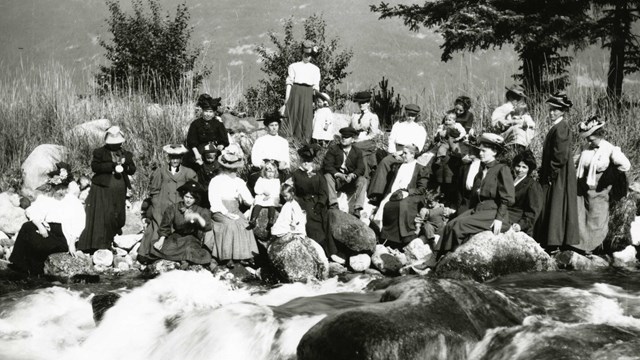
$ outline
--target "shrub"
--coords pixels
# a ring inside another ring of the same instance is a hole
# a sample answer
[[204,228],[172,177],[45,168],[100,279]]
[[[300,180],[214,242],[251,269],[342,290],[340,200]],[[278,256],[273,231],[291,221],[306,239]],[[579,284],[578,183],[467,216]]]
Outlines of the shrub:
[[380,89],[373,91],[372,108],[378,116],[380,121],[380,125],[385,128],[391,128],[396,118],[401,114],[402,106],[399,94],[395,94],[394,88],[388,89],[388,80],[384,76],[378,85]]

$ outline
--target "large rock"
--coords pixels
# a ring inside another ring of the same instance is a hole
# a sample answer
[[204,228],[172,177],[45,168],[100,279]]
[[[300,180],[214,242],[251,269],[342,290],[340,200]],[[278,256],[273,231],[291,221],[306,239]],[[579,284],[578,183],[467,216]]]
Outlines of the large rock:
[[604,259],[598,256],[593,255],[589,257],[581,255],[573,251],[568,250],[557,253],[554,257],[558,268],[570,270],[585,271],[591,271],[609,268],[609,263]]
[[334,262],[330,262],[329,265],[329,277],[333,277],[338,276],[344,274],[348,271],[346,267],[340,264]]
[[519,326],[525,315],[504,296],[481,284],[461,281],[407,276],[394,281],[382,295],[379,303],[365,305],[329,315],[314,326],[302,337],[297,349],[297,360],[362,360],[466,359],[468,350],[485,336],[489,328]]
[[631,244],[635,246],[640,246],[640,216],[636,216],[634,220],[631,224],[630,226]]
[[269,259],[277,272],[282,279],[289,282],[300,281],[306,281],[310,278],[321,280],[328,278],[329,268],[328,260],[319,244],[308,238],[297,236],[292,236],[275,239],[269,246],[267,251]]
[[123,235],[116,235],[114,238],[114,242],[117,247],[124,250],[128,251],[132,249],[142,238],[144,234],[127,234]]
[[99,119],[95,120],[89,121],[76,125],[68,132],[68,136],[72,138],[78,139],[82,139],[86,142],[95,147],[102,145],[104,141],[104,136],[106,131],[111,125],[110,120],[106,119]]
[[262,122],[256,121],[256,119],[252,117],[241,118],[234,115],[230,113],[224,113],[221,117],[223,123],[225,127],[229,132],[233,134],[241,132],[248,134],[253,132],[258,129],[262,126]]
[[47,181],[47,173],[56,169],[55,163],[66,160],[68,150],[65,146],[50,144],[43,144],[36,147],[21,165],[23,184],[22,193],[28,196],[35,197],[37,188],[42,185]]
[[377,245],[374,253],[371,257],[371,260],[375,268],[379,270],[382,274],[387,275],[397,275],[402,267],[403,265],[400,260],[393,255],[385,246],[381,245]]
[[485,281],[503,275],[520,272],[541,271],[555,270],[555,264],[547,253],[530,237],[524,233],[511,231],[495,235],[488,230],[475,235],[468,241],[459,247],[453,252],[448,254],[441,259],[436,266],[436,275],[443,277],[462,279],[473,279],[477,281]]
[[624,250],[613,253],[613,266],[618,267],[622,267],[631,269],[635,269],[637,265],[637,251],[635,247],[629,244]]
[[97,324],[101,321],[103,317],[105,312],[112,307],[120,299],[121,295],[117,293],[111,292],[101,294],[97,294],[91,299],[91,303],[93,312],[93,317],[96,324]]
[[[263,209],[259,215],[256,222],[256,226],[253,230],[254,236],[259,240],[264,241],[268,241],[271,237],[270,230],[267,229],[268,221],[268,209]],[[274,219],[275,222],[279,213],[276,209],[276,213]]]
[[93,264],[97,266],[110,267],[113,263],[114,256],[112,251],[111,250],[103,249],[99,249],[94,252],[92,256]]
[[329,212],[329,216],[332,234],[334,238],[334,240],[344,245],[351,250],[357,252],[367,251],[368,252],[373,252],[377,243],[375,232],[361,221],[353,216],[346,214],[346,213],[336,209],[331,209]]
[[9,191],[0,193],[0,231],[6,234],[17,234],[23,224],[28,220],[25,214],[25,210],[20,207],[20,196],[12,191]]
[[425,244],[423,240],[419,238],[413,240],[403,248],[404,254],[406,255],[409,266],[416,263],[426,263],[435,266],[435,255],[428,244]]
[[77,275],[94,275],[95,273],[90,258],[79,253],[77,257],[73,257],[67,253],[56,253],[50,255],[46,260],[44,264],[44,273],[48,275],[60,278],[70,278]]
[[362,272],[369,268],[371,265],[371,258],[369,255],[365,254],[359,254],[353,256],[349,258],[349,265],[352,269],[354,271],[358,272]]

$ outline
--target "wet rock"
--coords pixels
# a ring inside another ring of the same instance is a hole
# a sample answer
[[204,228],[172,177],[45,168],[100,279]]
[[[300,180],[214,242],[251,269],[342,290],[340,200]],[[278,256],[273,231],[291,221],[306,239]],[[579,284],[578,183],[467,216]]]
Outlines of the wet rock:
[[631,223],[630,227],[631,241],[632,245],[636,246],[640,246],[640,216],[636,216],[634,221]]
[[364,274],[377,277],[383,278],[384,276],[379,270],[371,268],[364,270]]
[[403,248],[404,253],[407,258],[408,264],[419,263],[433,263],[432,266],[436,265],[435,264],[435,255],[428,244],[425,244],[423,240],[419,238],[413,240]]
[[0,193],[0,231],[6,234],[17,234],[23,224],[28,221],[28,220],[25,214],[25,210],[20,207],[20,196],[12,191],[8,191],[6,192]]
[[134,261],[137,260],[138,250],[141,245],[139,241],[137,244],[133,246],[133,248],[129,251],[129,255]]
[[436,274],[441,277],[460,279],[473,279],[477,281],[485,281],[503,275],[520,272],[543,271],[548,271],[556,269],[554,263],[550,257],[540,246],[537,242],[522,232],[515,232],[511,231],[495,235],[489,231],[484,231],[472,237],[469,241],[458,247],[455,251],[444,256],[436,266]]
[[588,257],[579,254],[573,251],[568,250],[557,253],[554,257],[558,268],[570,270],[585,271],[591,271],[609,268],[609,263],[600,257],[595,255]]
[[334,262],[330,262],[329,265],[329,275],[328,275],[330,278],[341,275],[347,272],[348,271],[346,267],[340,264]]
[[102,320],[104,315],[106,311],[112,307],[121,297],[118,293],[108,292],[103,294],[96,294],[91,300],[94,321],[98,324]]
[[114,257],[113,264],[113,268],[122,271],[126,271],[131,269],[132,268],[134,261],[128,254],[124,256],[118,256]]
[[282,280],[287,282],[304,281],[310,278],[314,278],[320,280],[327,279],[329,274],[329,264],[322,248],[313,240],[305,237],[297,236],[286,236],[274,240],[269,246],[267,250],[269,260]]
[[369,255],[365,254],[357,254],[359,255],[351,256],[349,259],[349,265],[353,271],[359,272],[363,272],[371,266],[371,258]]
[[112,251],[104,249],[99,249],[94,252],[92,256],[92,260],[94,265],[99,266],[109,267],[113,264],[114,256],[112,252]]
[[514,304],[491,289],[482,285],[463,281],[414,277],[401,277],[390,285],[381,297],[380,303],[364,305],[327,316],[307,332],[302,338],[297,349],[297,360],[367,359],[372,360],[466,359],[468,349],[481,340],[489,329],[516,326],[522,322],[524,315]]
[[65,146],[50,144],[42,144],[35,148],[21,165],[23,184],[22,193],[28,196],[35,197],[36,189],[47,182],[47,173],[56,169],[55,163],[65,160],[68,150]]
[[333,209],[328,211],[332,229],[331,230],[335,241],[341,243],[354,252],[360,252],[364,251],[373,252],[377,243],[375,232],[361,221],[353,216],[347,214],[337,209]]
[[77,125],[72,128],[67,134],[71,138],[81,139],[86,142],[92,145],[92,147],[97,147],[103,145],[104,141],[104,135],[106,130],[111,126],[111,122],[107,119],[99,119],[95,120],[89,121]]
[[77,275],[94,275],[95,273],[90,259],[82,255],[78,252],[78,257],[73,257],[67,253],[57,253],[49,255],[44,264],[44,274],[59,278],[71,278]]
[[122,257],[129,254],[128,253],[126,250],[116,247],[114,249],[113,247],[114,256],[118,257]]
[[[268,212],[265,208],[260,214],[256,222],[256,226],[253,230],[254,235],[258,240],[263,241],[268,241],[271,237],[270,230],[267,230],[268,220]],[[277,217],[279,213],[277,210],[274,219],[274,222]]]
[[117,247],[123,249],[127,251],[131,250],[142,238],[143,234],[128,234],[124,235],[116,235],[114,238],[114,242]]
[[629,244],[624,250],[613,253],[613,266],[618,267],[628,268],[632,270],[636,268],[637,264],[637,260],[636,255],[637,255],[637,251],[635,247]]
[[399,271],[403,266],[399,259],[391,254],[387,253],[374,253],[372,256],[372,262],[376,269],[378,269],[382,274],[387,275],[395,275],[399,274]]

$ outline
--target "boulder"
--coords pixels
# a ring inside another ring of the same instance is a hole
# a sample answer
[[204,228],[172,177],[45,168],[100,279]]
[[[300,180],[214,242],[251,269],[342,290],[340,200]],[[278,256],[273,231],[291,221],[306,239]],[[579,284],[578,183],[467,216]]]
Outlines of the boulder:
[[609,268],[609,263],[604,259],[598,256],[593,255],[588,257],[579,254],[573,251],[568,250],[566,251],[561,251],[554,256],[558,268],[562,269],[582,271],[592,271],[602,269]]
[[262,123],[257,121],[254,117],[241,118],[234,115],[230,113],[222,113],[221,118],[223,123],[228,132],[232,134],[243,132],[247,134],[251,133],[261,127]]
[[640,216],[636,216],[634,221],[632,222],[630,226],[631,244],[635,246],[640,246]]
[[36,188],[46,183],[47,179],[47,173],[56,169],[55,163],[65,160],[68,150],[65,146],[50,144],[42,144],[35,148],[21,165],[22,176],[23,182],[22,193],[27,196],[35,197],[36,193]]
[[328,211],[332,234],[334,240],[344,245],[349,249],[355,252],[364,252],[362,251],[372,252],[375,248],[377,241],[374,231],[361,221],[353,216],[347,214],[337,209],[332,209]]
[[92,260],[94,265],[99,266],[109,267],[113,264],[114,256],[112,252],[112,251],[104,249],[99,249],[94,252],[92,256]]
[[60,278],[71,278],[77,275],[94,275],[95,273],[90,259],[77,252],[78,256],[74,257],[67,253],[57,253],[49,255],[44,264],[44,274]]
[[128,255],[128,253],[126,250],[116,247],[113,248],[114,256],[117,257],[122,257],[126,255]]
[[363,272],[371,266],[371,258],[369,255],[365,254],[359,254],[349,258],[349,265],[353,271],[359,272]]
[[485,281],[503,275],[520,272],[543,271],[548,271],[556,269],[554,263],[550,256],[544,251],[536,241],[524,233],[510,231],[496,235],[489,231],[485,231],[475,235],[465,243],[458,247],[455,251],[444,256],[436,266],[436,276],[459,279],[473,279],[477,281]]
[[330,262],[329,265],[329,275],[328,275],[330,278],[341,275],[348,272],[346,271],[348,271],[346,267],[340,264],[334,262]]
[[137,243],[141,241],[143,235],[142,233],[136,234],[116,235],[114,238],[114,242],[117,247],[124,250],[128,251],[132,249]]
[[28,220],[25,214],[25,210],[20,207],[20,196],[12,191],[8,191],[6,192],[0,193],[0,231],[6,234],[17,234],[23,224],[28,221]]
[[114,269],[117,269],[121,271],[125,271],[131,269],[133,265],[134,261],[128,254],[124,256],[118,256],[114,257],[113,264]]
[[327,279],[329,274],[329,264],[323,250],[320,245],[313,240],[302,236],[285,236],[274,240],[267,249],[268,257],[271,263],[281,279],[288,282],[302,281],[306,281],[310,278],[314,278],[320,280]]
[[637,265],[637,251],[635,247],[629,244],[624,250],[613,253],[613,267],[619,267],[628,268],[634,270]]
[[380,252],[376,251],[371,257],[372,262],[375,268],[379,270],[382,274],[387,275],[395,275],[399,274],[399,270],[401,269],[403,265],[398,258],[388,252]]
[[384,275],[378,270],[373,268],[369,268],[364,271],[365,276],[366,275],[368,275],[381,278],[384,278]]
[[428,244],[425,244],[421,238],[417,238],[413,240],[403,248],[404,254],[406,255],[408,264],[412,264],[418,262],[433,262],[433,265],[435,265],[435,255]]
[[113,306],[121,296],[120,294],[111,292],[100,294],[96,294],[91,300],[91,304],[93,312],[93,317],[97,325],[101,321],[103,317],[105,312]]
[[89,121],[76,125],[67,133],[69,137],[77,139],[82,139],[87,142],[93,147],[97,147],[102,145],[104,141],[104,136],[106,131],[111,125],[110,120],[106,119],[99,119],[95,120]]
[[[268,241],[271,237],[270,230],[267,230],[268,220],[268,212],[265,208],[259,215],[256,222],[256,226],[253,230],[254,236],[259,240],[264,241]],[[274,219],[274,222],[277,217],[279,213],[277,210]]]
[[382,295],[379,303],[366,304],[329,315],[312,327],[300,340],[297,350],[297,360],[361,359],[376,360],[467,359],[469,350],[486,335],[488,330],[500,327],[511,327],[521,324],[525,315],[518,307],[502,295],[483,285],[471,282],[410,276],[405,276],[391,282]]
[[139,241],[138,243],[134,245],[132,249],[129,251],[129,255],[134,261],[137,260],[138,252],[138,250],[141,244]]

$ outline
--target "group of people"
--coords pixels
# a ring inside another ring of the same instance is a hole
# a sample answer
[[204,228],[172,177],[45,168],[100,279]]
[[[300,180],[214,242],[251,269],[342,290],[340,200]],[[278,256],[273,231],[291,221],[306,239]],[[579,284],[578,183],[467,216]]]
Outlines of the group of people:
[[[348,201],[348,213],[358,218],[368,216],[382,243],[398,248],[419,237],[441,255],[452,250],[478,232],[489,230],[496,234],[510,230],[528,233],[549,251],[567,247],[589,253],[601,245],[607,233],[609,201],[620,194],[620,174],[630,170],[630,163],[619,148],[605,140],[605,123],[595,116],[580,123],[578,131],[585,143],[581,152],[572,156],[573,134],[566,116],[573,104],[564,93],[556,93],[548,98],[550,130],[546,133],[540,167],[529,147],[538,127],[527,111],[525,89],[516,85],[506,89],[506,103],[496,108],[491,117],[491,127],[477,135],[469,96],[459,96],[430,139],[420,119],[420,106],[411,103],[404,107],[404,117],[391,128],[384,157],[376,145],[382,134],[378,117],[371,109],[371,93],[362,90],[352,98],[361,107],[346,127],[334,130],[328,94],[319,92],[320,72],[310,61],[317,51],[309,41],[302,45],[303,61],[290,65],[286,83],[285,108],[266,114],[262,119],[267,133],[256,139],[249,155],[231,140],[221,119],[221,99],[202,94],[196,104],[196,119],[191,123],[184,144],[168,144],[162,148],[167,160],[150,177],[149,196],[143,203],[142,212],[146,226],[137,259],[144,263],[166,258],[182,265],[220,263],[232,266],[236,262],[251,264],[259,250],[254,231],[266,217],[266,230],[272,238],[308,237],[319,243],[333,262],[344,263],[349,251],[333,240],[330,213],[339,211],[338,196],[344,192]],[[15,269],[41,275],[46,256],[54,252],[81,250],[90,253],[98,249],[109,249],[124,225],[126,195],[131,186],[129,176],[137,172],[132,153],[122,148],[126,136],[116,125],[106,131],[103,146],[93,151],[91,188],[83,206],[78,197],[74,179],[67,164],[59,163],[42,189],[42,193],[26,212],[30,220],[20,229],[10,261]],[[295,139],[305,144],[297,150],[297,161],[290,156],[290,142],[278,134],[283,121],[287,121]],[[362,211],[367,202],[377,209],[370,215]]]

